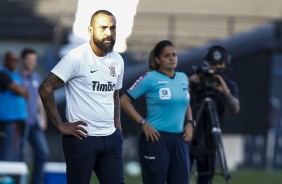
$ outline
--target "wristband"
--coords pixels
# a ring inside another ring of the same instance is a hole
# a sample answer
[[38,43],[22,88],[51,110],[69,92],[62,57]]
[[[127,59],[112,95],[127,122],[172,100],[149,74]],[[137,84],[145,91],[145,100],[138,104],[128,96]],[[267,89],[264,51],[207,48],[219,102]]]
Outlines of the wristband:
[[148,121],[144,118],[140,120],[139,124],[142,125],[146,124],[147,122]]
[[194,120],[186,120],[187,123],[191,123],[193,127],[196,126],[196,121]]

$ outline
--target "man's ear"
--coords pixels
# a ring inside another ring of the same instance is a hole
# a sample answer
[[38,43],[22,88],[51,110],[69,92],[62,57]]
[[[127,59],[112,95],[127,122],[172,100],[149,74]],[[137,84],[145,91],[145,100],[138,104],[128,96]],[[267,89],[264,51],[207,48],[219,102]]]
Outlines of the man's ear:
[[89,34],[92,36],[93,34],[93,27],[91,26],[89,26],[88,29]]

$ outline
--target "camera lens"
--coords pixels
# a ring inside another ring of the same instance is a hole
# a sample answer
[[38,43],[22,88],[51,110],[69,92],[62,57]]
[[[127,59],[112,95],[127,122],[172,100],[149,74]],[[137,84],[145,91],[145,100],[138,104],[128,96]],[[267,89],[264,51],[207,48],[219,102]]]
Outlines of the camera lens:
[[210,76],[206,78],[205,81],[205,86],[208,88],[214,88],[220,85],[220,83],[219,79],[213,76]]

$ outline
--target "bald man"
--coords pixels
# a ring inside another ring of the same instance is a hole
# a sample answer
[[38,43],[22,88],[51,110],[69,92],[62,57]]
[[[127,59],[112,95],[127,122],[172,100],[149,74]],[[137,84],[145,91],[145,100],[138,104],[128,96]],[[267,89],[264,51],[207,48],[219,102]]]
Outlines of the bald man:
[[[51,71],[40,87],[39,92],[46,111],[53,123],[63,135],[63,148],[67,169],[67,182],[70,184],[89,184],[93,169],[101,184],[124,184],[123,170],[122,151],[123,138],[121,130],[120,117],[119,90],[122,86],[123,75],[124,71],[124,62],[121,56],[117,52],[113,51],[116,37],[116,20],[111,12],[104,10],[99,10],[93,14],[90,23],[88,30],[91,37],[89,41],[72,50],[65,56],[61,60]],[[54,91],[65,84],[67,106],[66,107],[66,115],[67,121],[63,122],[58,112],[54,96]]]
[[23,82],[20,76],[16,71],[19,63],[19,58],[16,52],[11,51],[7,51],[4,56],[3,66],[0,67],[0,127],[0,131],[4,132],[4,137],[5,141],[3,141],[4,145],[1,145],[0,150],[0,159],[7,161],[18,161],[22,160],[23,155],[22,151],[23,143],[23,137],[25,121],[26,117],[27,117],[26,100],[28,97],[28,93],[27,89],[23,86]]

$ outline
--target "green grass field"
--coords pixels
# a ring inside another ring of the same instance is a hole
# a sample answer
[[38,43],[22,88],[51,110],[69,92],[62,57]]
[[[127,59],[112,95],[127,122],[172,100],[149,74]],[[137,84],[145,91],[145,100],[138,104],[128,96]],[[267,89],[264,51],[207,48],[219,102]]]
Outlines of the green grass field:
[[[237,171],[231,173],[231,177],[230,184],[282,184],[282,169],[280,172],[279,170],[271,172],[267,172],[263,170],[255,170],[246,169]],[[142,182],[141,177],[131,177],[127,175],[125,177],[125,183],[128,184],[142,184]],[[226,184],[226,182],[222,176],[219,175],[214,177],[213,184]],[[93,176],[90,184],[99,184],[99,183],[94,176]],[[195,178],[193,175],[191,178],[191,183],[189,184],[195,184]]]
[[[231,173],[231,175],[230,184],[281,184],[282,182],[282,170],[280,171],[267,172],[264,170],[248,170],[245,169],[237,171]],[[213,184],[226,184],[226,183],[225,179],[221,176],[217,175],[219,176],[215,176]],[[194,178],[192,176],[192,182]],[[194,184],[194,182],[190,183],[193,184]]]

